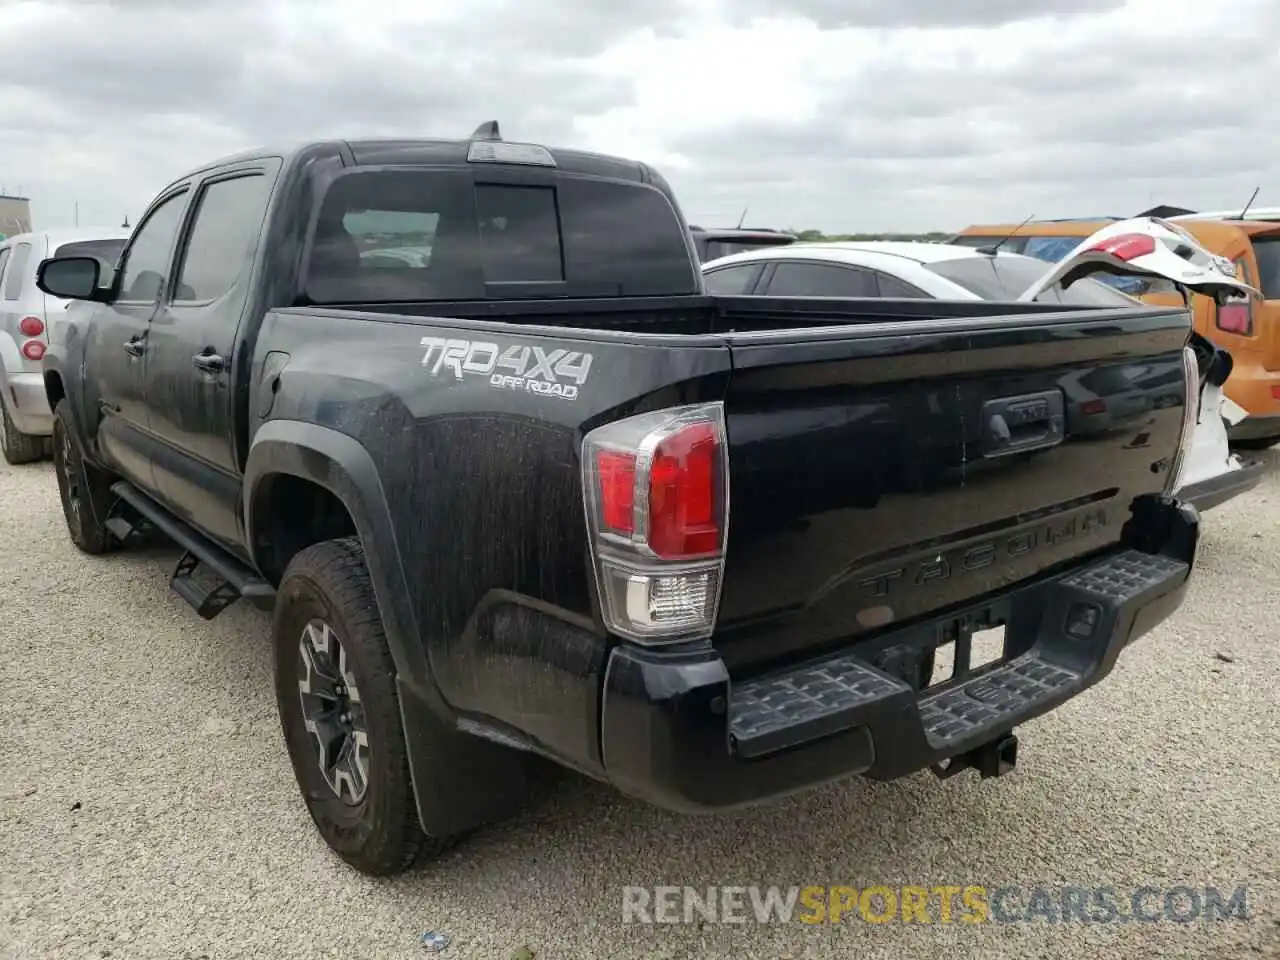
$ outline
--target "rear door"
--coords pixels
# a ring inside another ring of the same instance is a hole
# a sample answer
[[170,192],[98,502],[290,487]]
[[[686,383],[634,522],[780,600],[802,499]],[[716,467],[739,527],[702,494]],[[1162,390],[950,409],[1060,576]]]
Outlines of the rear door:
[[1254,263],[1256,267],[1253,283],[1261,292],[1264,298],[1263,302],[1254,304],[1253,325],[1262,350],[1262,358],[1265,369],[1272,371],[1280,370],[1280,227],[1276,232],[1255,234],[1250,238]]
[[157,442],[153,459],[156,486],[161,499],[181,516],[234,551],[243,540],[240,530],[240,474],[236,455],[232,364],[237,332],[249,300],[251,274],[268,205],[280,162],[269,160],[217,172],[200,184],[189,223],[184,232],[173,282],[150,326],[146,374],[147,406],[150,412],[150,429]]

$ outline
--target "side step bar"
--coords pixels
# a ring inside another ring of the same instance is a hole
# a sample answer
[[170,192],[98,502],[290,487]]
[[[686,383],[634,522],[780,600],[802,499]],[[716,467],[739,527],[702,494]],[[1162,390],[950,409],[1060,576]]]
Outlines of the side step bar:
[[[275,599],[275,589],[251,568],[171,514],[151,498],[126,481],[119,481],[111,486],[111,492],[139,515],[134,521],[118,514],[106,522],[110,532],[123,543],[128,544],[147,537],[157,529],[186,551],[176,566],[170,587],[208,621],[238,600],[245,599],[260,609],[270,609]],[[208,574],[197,579],[197,573]]]

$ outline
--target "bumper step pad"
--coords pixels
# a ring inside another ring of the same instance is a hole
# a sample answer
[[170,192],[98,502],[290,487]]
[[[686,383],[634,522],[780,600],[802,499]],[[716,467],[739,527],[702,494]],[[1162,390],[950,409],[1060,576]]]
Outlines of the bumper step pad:
[[[885,707],[902,708],[905,723],[918,724],[929,750],[939,755],[961,752],[1064,700],[1081,687],[1092,665],[1075,657],[1060,658],[1052,654],[1066,635],[1044,636],[1032,649],[936,689],[917,691],[901,680],[883,672],[851,652],[832,655],[782,671],[731,685],[729,731],[734,752],[743,758],[757,758],[865,724],[873,714],[885,715]],[[1167,590],[1171,579],[1186,579],[1188,564],[1166,557],[1125,550],[1046,585],[1047,592],[1084,601],[1086,607],[1115,610]]]
[[844,729],[850,725],[844,718],[861,707],[912,690],[905,683],[879,671],[849,653],[807,665],[794,671],[749,681],[733,686],[730,730],[737,752],[744,756],[760,756],[780,747],[807,741]]

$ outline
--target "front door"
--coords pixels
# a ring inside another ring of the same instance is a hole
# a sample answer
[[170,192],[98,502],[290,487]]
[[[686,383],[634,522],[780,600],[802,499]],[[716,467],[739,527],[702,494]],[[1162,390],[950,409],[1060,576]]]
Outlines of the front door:
[[108,466],[146,491],[155,492],[151,461],[155,445],[151,436],[144,373],[149,344],[149,327],[169,280],[178,233],[190,194],[185,186],[160,199],[144,216],[122,256],[115,301],[95,307],[84,345],[84,408],[89,436],[96,437],[98,453]]
[[200,188],[171,291],[152,321],[148,346],[148,406],[151,411],[150,428],[156,440],[154,461],[155,481],[162,500],[174,513],[236,552],[243,540],[240,524],[241,477],[236,447],[233,357],[237,331],[245,311],[254,308],[249,297],[251,274],[279,161],[272,161],[219,173]]

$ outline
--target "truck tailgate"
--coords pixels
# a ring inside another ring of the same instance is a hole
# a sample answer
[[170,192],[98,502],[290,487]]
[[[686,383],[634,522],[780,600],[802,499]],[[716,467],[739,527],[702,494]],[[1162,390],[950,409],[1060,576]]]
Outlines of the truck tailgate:
[[[729,449],[729,534],[716,644],[730,668],[764,664],[944,611],[1117,544],[1135,497],[1164,491],[1177,457],[1187,396],[1183,352],[1191,328],[1185,311],[1150,308],[873,323],[726,335],[734,370],[725,400]],[[787,301],[770,298],[769,311],[786,311]],[[732,327],[735,307],[728,305],[724,319]]]

